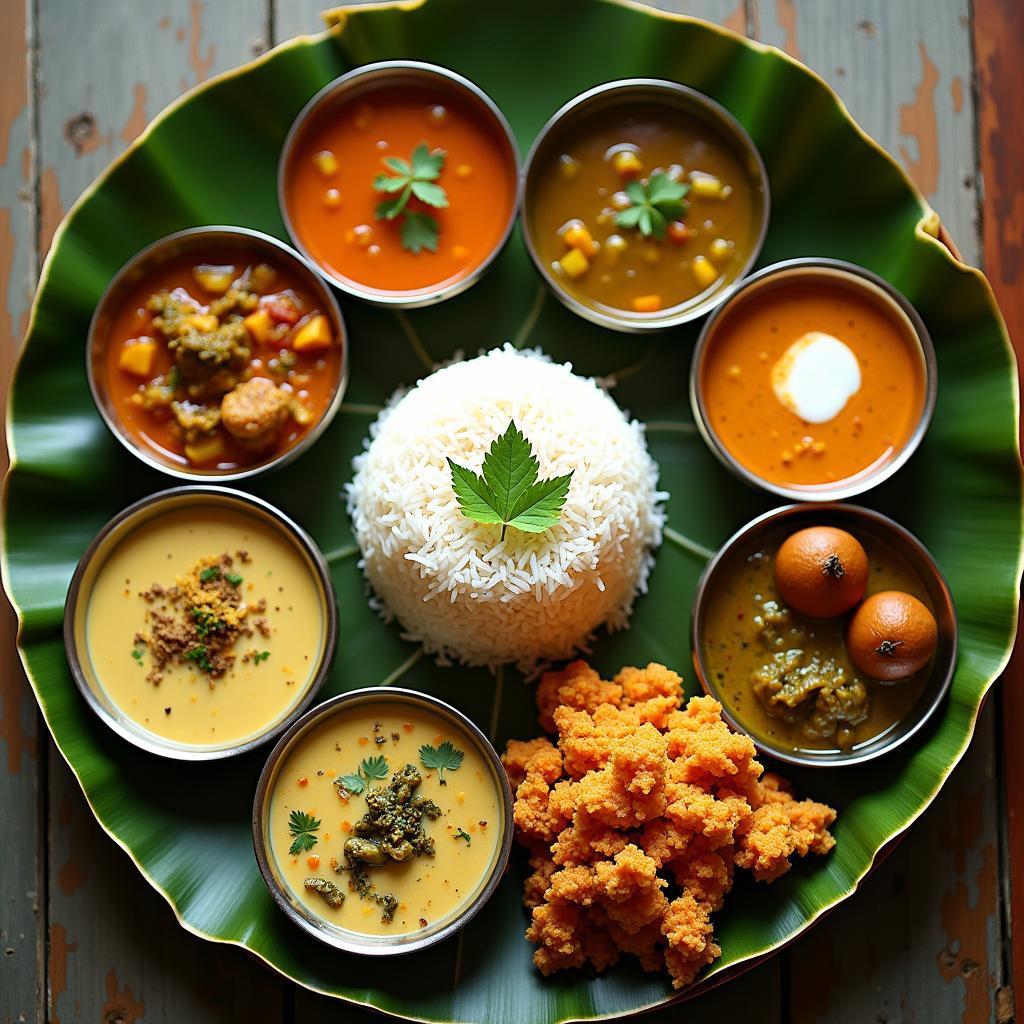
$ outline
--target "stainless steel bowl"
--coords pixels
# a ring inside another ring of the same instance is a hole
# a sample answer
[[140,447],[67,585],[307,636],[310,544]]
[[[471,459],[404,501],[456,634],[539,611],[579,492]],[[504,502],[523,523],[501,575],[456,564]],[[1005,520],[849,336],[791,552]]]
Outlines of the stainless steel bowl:
[[[337,642],[338,614],[327,563],[311,537],[291,519],[262,499],[226,488],[214,486],[189,486],[174,488],[149,495],[121,511],[101,529],[80,560],[71,581],[65,607],[63,634],[65,651],[74,680],[92,711],[119,736],[145,751],[172,759],[187,761],[209,761],[234,756],[253,749],[280,734],[309,706],[330,670]],[[205,505],[230,508],[261,520],[284,535],[306,562],[320,589],[323,618],[323,639],[318,662],[310,673],[304,691],[288,712],[255,735],[233,744],[203,746],[180,743],[152,733],[123,712],[106,693],[92,665],[85,636],[90,589],[105,559],[128,534],[157,516],[182,508],[192,509]]]
[[388,60],[360,66],[333,80],[311,98],[296,117],[284,141],[278,167],[278,199],[280,211],[292,242],[324,278],[340,290],[373,305],[391,308],[413,309],[432,305],[462,293],[478,281],[505,247],[514,226],[519,206],[518,188],[503,234],[487,258],[468,275],[432,288],[409,291],[385,291],[364,287],[357,281],[337,275],[321,265],[305,246],[292,222],[287,201],[286,183],[292,152],[306,125],[324,111],[384,86],[413,85],[439,81],[449,91],[454,89],[492,121],[506,141],[513,164],[514,178],[519,179],[519,150],[511,126],[500,109],[490,97],[472,81],[446,67],[413,60]]
[[[801,501],[839,501],[865,492],[892,476],[908,461],[921,443],[933,416],[937,392],[937,362],[929,333],[916,309],[901,293],[881,277],[860,266],[838,259],[808,257],[783,261],[766,267],[747,278],[731,298],[708,318],[701,331],[693,353],[689,385],[691,406],[698,429],[710,449],[723,464],[744,481],[785,498]],[[795,280],[820,280],[843,285],[874,302],[899,324],[919,357],[925,386],[924,400],[918,423],[903,447],[888,461],[871,470],[832,484],[793,486],[778,484],[757,475],[739,462],[710,424],[703,392],[703,363],[718,326],[743,303],[766,290],[784,284],[790,284]]]
[[[217,225],[185,229],[159,239],[136,254],[121,268],[108,285],[95,309],[90,325],[86,353],[87,375],[94,402],[109,429],[123,445],[146,465],[179,479],[193,481],[231,482],[255,476],[287,464],[308,449],[327,428],[340,406],[347,382],[348,364],[348,340],[342,315],[334,295],[307,263],[290,247],[269,235],[247,228]],[[300,279],[316,298],[318,306],[330,318],[335,334],[342,346],[341,368],[332,399],[319,421],[295,444],[285,451],[254,465],[227,471],[194,469],[161,459],[155,451],[142,445],[123,428],[106,390],[104,366],[112,321],[122,306],[126,292],[167,261],[191,252],[199,260],[211,249],[221,250],[239,249],[240,256],[251,260],[254,256],[283,267]]]
[[[609,82],[585,91],[557,110],[542,128],[529,152],[524,165],[524,185],[521,221],[526,247],[538,271],[564,305],[587,320],[621,332],[640,333],[664,330],[699,318],[730,296],[758,258],[766,235],[770,212],[770,189],[768,176],[762,157],[748,133],[730,112],[705,94],[676,82],[658,79],[636,78]],[[746,258],[723,283],[709,294],[704,293],[687,302],[653,314],[639,314],[603,305],[589,305],[572,295],[538,252],[530,217],[531,206],[538,175],[567,131],[596,113],[614,107],[626,107],[639,104],[663,106],[668,113],[683,112],[704,122],[733,149],[749,176],[755,195],[753,243]]]
[[[736,731],[748,733],[760,751],[787,763],[805,766],[839,767],[860,764],[886,754],[910,740],[940,708],[950,686],[957,660],[958,630],[956,613],[949,586],[931,554],[914,535],[890,518],[874,510],[846,503],[805,503],[783,506],[757,517],[734,534],[707,565],[696,587],[691,618],[691,644],[695,668],[703,690],[723,704],[723,716]],[[910,713],[881,734],[846,751],[783,748],[750,731],[735,714],[705,662],[702,641],[704,632],[707,595],[721,584],[723,575],[734,560],[758,549],[765,534],[776,532],[782,524],[791,531],[822,524],[839,527],[859,537],[877,538],[898,551],[920,577],[929,595],[938,627],[938,644],[932,659],[927,682]]]
[[[399,955],[421,950],[449,937],[470,921],[495,892],[507,865],[513,837],[511,786],[495,749],[476,725],[457,709],[430,695],[406,689],[384,686],[354,690],[334,697],[312,709],[293,725],[274,747],[260,776],[253,803],[252,828],[254,851],[261,874],[274,900],[289,918],[310,935],[329,946],[348,952],[377,957]],[[294,896],[279,871],[268,834],[271,803],[277,778],[291,751],[311,731],[329,719],[362,704],[383,702],[422,708],[449,721],[455,729],[475,744],[488,764],[501,797],[501,832],[489,870],[479,883],[475,892],[452,917],[440,920],[417,932],[395,936],[365,934],[338,927],[315,915]]]

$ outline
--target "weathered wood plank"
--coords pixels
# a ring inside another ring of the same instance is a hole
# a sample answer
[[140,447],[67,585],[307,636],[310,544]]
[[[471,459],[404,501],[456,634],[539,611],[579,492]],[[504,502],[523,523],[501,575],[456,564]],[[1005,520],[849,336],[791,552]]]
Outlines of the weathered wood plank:
[[209,943],[187,933],[178,924],[170,907],[154,892],[122,851],[99,829],[69,768],[51,747],[50,765],[49,888],[49,1021],[56,1024],[80,1021],[177,1022],[208,1024],[225,1021],[258,1021],[273,1024],[283,1018],[284,984],[241,949]]
[[[95,1020],[211,1022],[229,1019],[280,1020],[284,983],[237,950],[210,945],[180,929],[171,911],[96,824],[71,773],[50,745],[48,924],[49,972],[48,1001],[42,1004],[51,1021]],[[216,4],[190,0],[170,0],[157,7],[120,0],[85,6],[69,0],[40,0],[39,17],[41,248],[45,248],[64,209],[107,163],[141,131],[150,117],[184,90],[220,70],[239,64],[265,45],[267,10],[263,0],[221,0]]]
[[[981,178],[983,183],[983,263],[1001,307],[1020,365],[1024,365],[1024,186],[1020,169],[1024,161],[1024,141],[1018,127],[1024,114],[1024,97],[1019,86],[1020,70],[1024,62],[1024,7],[1016,0],[975,0],[973,7],[975,57],[978,88],[978,136]],[[1003,869],[1010,902],[1004,919],[1013,932],[1008,938],[1011,960],[1007,986],[997,994],[997,1019],[1001,1024],[1014,1018],[1014,1001],[1019,1007],[1024,996],[1024,868],[1024,750],[1020,742],[1024,725],[1024,624],[1018,632],[1018,648],[1003,679],[999,696],[1002,719],[1007,861]]]
[[[43,830],[40,809],[40,767],[37,752],[38,713],[15,650],[15,614],[0,593],[0,817],[11,826],[4,870],[0,875],[0,1021],[41,1021],[45,980],[43,916],[41,912]],[[0,298],[0,408],[4,408],[10,374],[25,328],[36,266],[34,173],[33,104],[31,94],[33,24],[31,6],[26,0],[15,0],[7,5],[4,31],[0,35]],[[0,476],[7,472],[8,460],[5,440],[0,437]]]
[[993,701],[987,709],[975,743],[943,792],[892,853],[863,884],[857,896],[841,906],[787,954],[791,1024],[863,1024],[868,1021],[907,1024],[914,1021],[984,1024],[997,1019],[995,1009],[999,978],[998,856],[996,805],[989,795],[996,789],[996,768],[991,736],[995,706]]
[[69,0],[40,0],[39,31],[41,242],[44,250],[66,207],[168,102],[212,74],[238,64],[266,47],[266,0],[167,0],[159,5],[112,0],[86,5]]
[[[788,954],[790,1008],[794,1024],[927,1020],[986,1022],[995,1019],[996,991],[1001,983],[998,858],[998,818],[993,707],[982,718],[969,754],[937,801],[866,885],[861,896],[842,907]],[[752,11],[759,38],[779,46],[808,63],[836,88],[860,124],[898,157],[937,209],[967,260],[977,263],[980,253],[976,204],[977,171],[974,151],[970,30],[966,2],[919,0],[893,5],[880,0],[836,0],[824,15],[822,5],[808,0],[757,0]]]
[[754,30],[761,41],[781,47],[809,65],[836,89],[862,127],[900,160],[937,211],[969,262],[978,262],[977,183],[971,91],[972,59],[968,0],[832,0],[827,5],[813,0],[753,0]]

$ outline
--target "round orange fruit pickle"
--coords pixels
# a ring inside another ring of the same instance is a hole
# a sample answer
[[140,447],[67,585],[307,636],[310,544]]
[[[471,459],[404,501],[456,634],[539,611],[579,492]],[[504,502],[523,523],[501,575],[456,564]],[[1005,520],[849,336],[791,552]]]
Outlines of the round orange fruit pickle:
[[871,596],[857,609],[849,624],[846,641],[848,655],[856,667],[868,676],[885,681],[898,681],[908,678],[925,666],[937,646],[938,633],[936,621],[929,609],[917,598],[900,591],[882,591]]
[[816,618],[831,618],[843,615],[862,600],[866,591],[868,576],[868,559],[864,548],[854,536],[841,529],[825,526],[814,526],[797,531],[784,541],[777,552],[775,562],[775,576],[780,596],[791,609],[806,616]]

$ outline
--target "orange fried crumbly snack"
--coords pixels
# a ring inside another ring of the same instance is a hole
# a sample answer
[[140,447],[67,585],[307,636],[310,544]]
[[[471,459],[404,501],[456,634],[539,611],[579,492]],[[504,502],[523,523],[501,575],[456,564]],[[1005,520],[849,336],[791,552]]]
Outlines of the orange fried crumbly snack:
[[737,868],[750,870],[758,881],[771,882],[789,870],[793,856],[827,853],[835,844],[828,830],[836,812],[825,804],[796,799],[782,778],[764,773],[749,737],[732,732],[721,717],[721,706],[712,697],[694,697],[683,707],[682,680],[662,665],[623,669],[614,680],[605,681],[584,661],[575,661],[561,671],[545,673],[536,692],[540,725],[558,739],[511,740],[502,758],[516,795],[514,814],[517,839],[529,849],[531,873],[524,888],[524,903],[532,912],[527,938],[536,945],[534,962],[543,975],[589,964],[601,972],[625,954],[636,956],[645,971],[667,970],[675,988],[685,987],[722,952],[714,940],[712,915],[722,907]]

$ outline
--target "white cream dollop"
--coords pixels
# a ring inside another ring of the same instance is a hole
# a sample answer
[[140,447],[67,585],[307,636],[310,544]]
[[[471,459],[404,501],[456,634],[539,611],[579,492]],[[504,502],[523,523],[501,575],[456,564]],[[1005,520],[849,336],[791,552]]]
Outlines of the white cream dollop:
[[825,423],[840,413],[851,396],[859,390],[861,385],[861,371],[856,357],[850,348],[837,338],[822,332],[808,332],[792,343],[771,369],[771,379],[773,390],[779,402],[807,423]]

